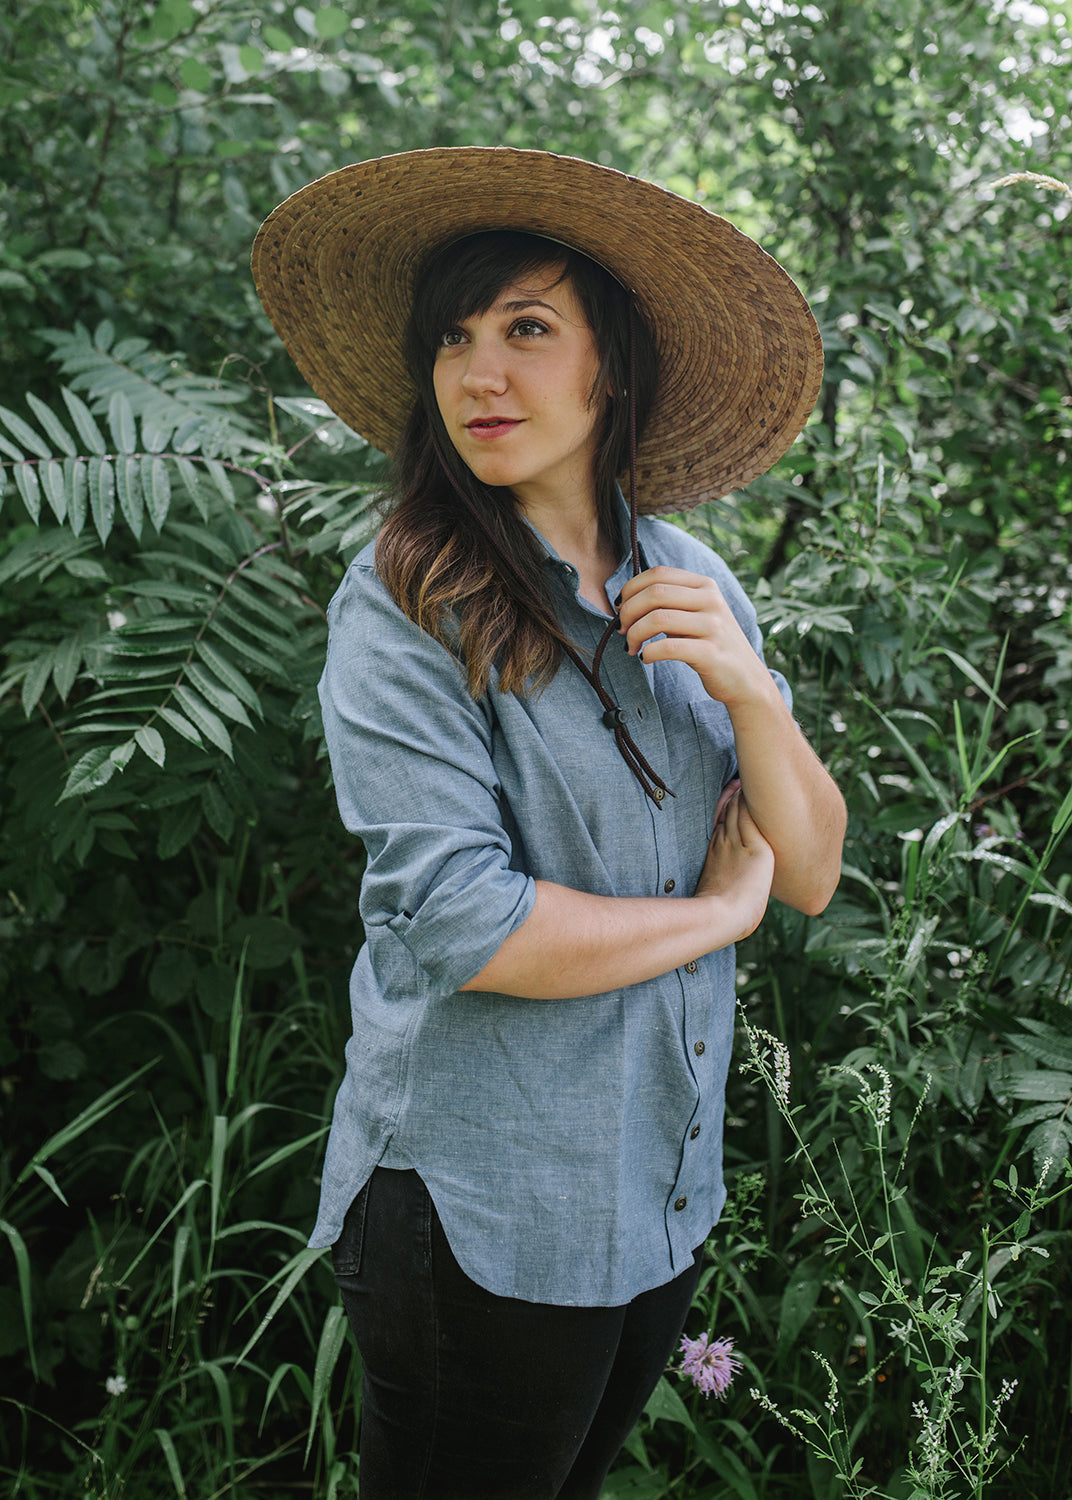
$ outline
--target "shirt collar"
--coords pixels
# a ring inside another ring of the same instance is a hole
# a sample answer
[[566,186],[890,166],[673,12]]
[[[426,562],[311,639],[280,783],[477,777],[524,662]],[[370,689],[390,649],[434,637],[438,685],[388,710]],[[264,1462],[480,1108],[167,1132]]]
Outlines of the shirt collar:
[[[630,511],[620,486],[616,484],[616,515],[618,523],[618,563],[605,585],[609,599],[615,599],[628,579],[632,576],[632,561],[630,539]],[[521,513],[521,518],[537,540],[545,555],[546,562],[565,576],[568,570],[572,589],[576,593],[579,581],[576,571],[567,560],[562,558],[537,528]],[[641,542],[639,547],[642,570],[648,567]]]

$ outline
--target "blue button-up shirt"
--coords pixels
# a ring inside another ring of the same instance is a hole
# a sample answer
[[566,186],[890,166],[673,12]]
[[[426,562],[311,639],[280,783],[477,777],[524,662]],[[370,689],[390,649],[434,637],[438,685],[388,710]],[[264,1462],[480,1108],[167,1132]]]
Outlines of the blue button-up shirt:
[[[537,878],[600,895],[677,899],[692,893],[702,869],[719,794],[737,770],[730,718],[689,667],[675,661],[646,664],[613,638],[603,658],[603,678],[641,751],[676,795],[657,805],[647,797],[620,755],[593,689],[567,660],[545,690],[526,697],[490,690],[474,700],[457,659],[401,613],[378,578],[371,545],[353,562],[329,608],[329,647],[319,694],[341,816],[368,851],[359,907],[366,935],[351,980],[352,1033],[328,1143],[314,1248],[336,1240],[347,1208],[376,1165],[415,1168],[428,1186],[456,1259],[473,1280],[495,1293],[563,1305],[618,1305],[682,1272],[718,1217],[726,1197],[721,1168],[724,1092],[733,1032],[734,951],[727,947],[649,981],[581,998],[536,1001],[490,992],[460,992],[531,912]],[[754,610],[728,568],[711,550],[673,524],[642,517],[638,532],[644,565],[682,568],[713,577],[757,652],[762,649]],[[582,652],[595,650],[607,617],[578,595],[578,572],[543,543],[548,585],[564,629]],[[627,553],[605,587],[614,599],[632,572]]]

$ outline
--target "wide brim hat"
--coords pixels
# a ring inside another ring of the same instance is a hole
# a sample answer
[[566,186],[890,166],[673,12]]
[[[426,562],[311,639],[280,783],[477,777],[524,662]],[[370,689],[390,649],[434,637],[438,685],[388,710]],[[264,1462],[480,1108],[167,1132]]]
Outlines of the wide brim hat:
[[646,513],[679,511],[740,488],[771,467],[790,447],[816,402],[823,373],[819,332],[803,294],[775,260],[725,219],[652,183],[576,158],[513,148],[458,147],[412,151],[347,166],[309,184],[281,204],[262,225],[253,247],[252,266],[258,294],[303,379],[341,419],[378,449],[392,454],[417,396],[404,356],[404,338],[415,282],[431,253],[474,232],[498,229],[528,231],[575,248],[600,263],[633,293],[655,340],[659,363],[658,391],[637,455],[638,506]]

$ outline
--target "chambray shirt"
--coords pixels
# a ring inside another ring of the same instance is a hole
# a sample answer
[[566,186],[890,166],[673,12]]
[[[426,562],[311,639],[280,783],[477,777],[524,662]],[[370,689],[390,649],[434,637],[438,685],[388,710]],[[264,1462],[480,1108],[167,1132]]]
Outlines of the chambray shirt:
[[[734,1025],[734,950],[728,947],[645,982],[576,999],[535,1000],[488,992],[459,992],[531,913],[537,878],[605,896],[656,896],[669,902],[692,893],[702,869],[719,794],[737,769],[730,718],[683,663],[646,664],[613,639],[605,652],[603,677],[642,752],[677,796],[652,803],[623,762],[592,687],[567,659],[544,691],[524,697],[491,689],[474,700],[459,661],[400,612],[377,576],[372,545],[354,560],[329,608],[329,646],[319,692],[340,814],[368,851],[359,907],[366,934],[351,979],[352,1033],[328,1142],[313,1248],[334,1243],[349,1205],[377,1165],[416,1169],[431,1193],[452,1250],[468,1276],[493,1293],[564,1305],[620,1305],[681,1273],[718,1218],[725,1199],[721,1162],[725,1086]],[[712,576],[758,653],[762,649],[754,610],[728,568],[710,549],[670,523],[642,517],[638,528],[644,566],[666,565]],[[579,649],[594,651],[607,618],[577,594],[578,573],[541,540],[548,585],[563,626]],[[630,575],[628,548],[605,588],[614,599]]]

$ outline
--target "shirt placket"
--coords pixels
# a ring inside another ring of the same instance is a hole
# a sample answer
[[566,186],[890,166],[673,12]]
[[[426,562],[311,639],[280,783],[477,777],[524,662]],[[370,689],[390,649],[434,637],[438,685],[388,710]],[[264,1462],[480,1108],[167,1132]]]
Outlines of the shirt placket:
[[[693,1183],[697,1180],[697,1167],[705,1146],[702,1123],[709,1087],[709,1052],[701,1018],[705,1011],[695,991],[700,981],[700,963],[692,958],[676,971],[681,997],[681,1027],[687,1062],[698,1092],[695,1107],[683,1125],[678,1171],[667,1198],[665,1212],[667,1237],[675,1274],[690,1264],[697,1234],[707,1230],[697,1231],[687,1211]],[[653,689],[654,668],[626,652],[624,637],[613,637],[606,647],[602,664],[602,677],[617,706],[625,713],[628,730],[650,764],[662,773],[669,765],[663,721]],[[657,887],[651,894],[670,897],[689,894],[681,884],[683,874],[675,818],[667,804],[668,796],[657,787],[650,811],[656,853]],[[608,592],[621,586],[616,574],[608,585]]]

